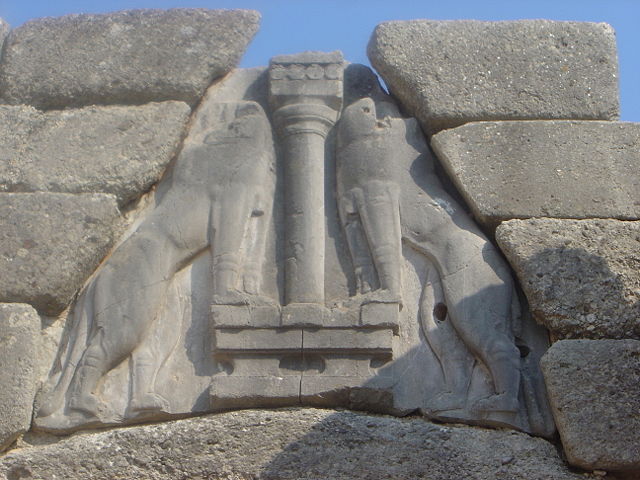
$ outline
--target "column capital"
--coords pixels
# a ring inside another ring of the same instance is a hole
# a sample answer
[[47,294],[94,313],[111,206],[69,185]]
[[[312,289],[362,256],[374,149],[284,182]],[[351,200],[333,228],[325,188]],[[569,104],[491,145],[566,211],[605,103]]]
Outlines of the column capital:
[[269,97],[274,112],[288,105],[307,104],[323,105],[335,111],[337,116],[342,107],[344,61],[341,52],[304,52],[299,54],[278,56],[271,59],[269,70]]

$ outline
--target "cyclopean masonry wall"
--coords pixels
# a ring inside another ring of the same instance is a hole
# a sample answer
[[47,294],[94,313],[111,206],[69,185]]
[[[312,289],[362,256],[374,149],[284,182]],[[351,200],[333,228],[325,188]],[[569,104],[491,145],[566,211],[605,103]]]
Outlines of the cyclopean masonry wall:
[[[617,63],[613,33],[608,25],[549,21],[477,22],[388,22],[376,28],[369,47],[370,60],[392,93],[386,93],[369,67],[347,63],[339,52],[310,52],[274,57],[265,68],[233,69],[259,25],[255,11],[147,10],[37,20],[11,31],[1,22],[0,105],[0,239],[2,344],[2,413],[0,474],[7,478],[352,478],[387,475],[396,478],[575,478],[634,475],[640,472],[638,331],[640,286],[639,194],[640,132],[635,124],[618,122]],[[556,427],[566,460],[554,447]],[[356,457],[345,453],[359,445]]]

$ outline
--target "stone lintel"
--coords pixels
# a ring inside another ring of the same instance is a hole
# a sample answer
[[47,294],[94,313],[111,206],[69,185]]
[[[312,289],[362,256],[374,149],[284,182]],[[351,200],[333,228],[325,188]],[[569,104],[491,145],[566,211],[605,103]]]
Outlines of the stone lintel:
[[359,328],[303,329],[297,328],[229,329],[215,329],[215,351],[220,353],[243,352],[302,352],[329,352],[333,351],[354,352],[392,352],[392,345],[393,331],[387,328],[381,329]]
[[294,303],[281,307],[274,305],[261,306],[245,305],[211,305],[211,323],[213,329],[236,328],[282,328],[305,327],[332,328],[349,328],[364,327],[379,328],[386,327],[397,331],[398,325],[399,303],[393,303],[371,302],[351,308],[327,308],[319,304],[308,303]]
[[280,326],[280,318],[281,314],[278,306],[228,305],[211,305],[211,321],[214,329],[223,328],[261,328],[276,327]]

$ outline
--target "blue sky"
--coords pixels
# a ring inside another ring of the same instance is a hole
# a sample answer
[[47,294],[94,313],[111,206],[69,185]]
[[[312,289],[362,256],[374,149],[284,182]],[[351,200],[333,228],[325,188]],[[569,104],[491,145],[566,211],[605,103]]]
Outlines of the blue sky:
[[366,44],[375,25],[383,21],[421,18],[499,20],[540,18],[560,20],[607,22],[616,29],[620,70],[621,120],[640,121],[640,6],[640,0],[441,0],[385,0],[218,0],[103,0],[99,1],[63,0],[0,0],[0,16],[15,27],[33,18],[90,12],[94,13],[135,8],[203,7],[210,8],[248,8],[260,11],[263,17],[261,29],[242,61],[242,67],[266,65],[272,55],[308,50],[342,50],[349,61],[368,64],[366,56]]

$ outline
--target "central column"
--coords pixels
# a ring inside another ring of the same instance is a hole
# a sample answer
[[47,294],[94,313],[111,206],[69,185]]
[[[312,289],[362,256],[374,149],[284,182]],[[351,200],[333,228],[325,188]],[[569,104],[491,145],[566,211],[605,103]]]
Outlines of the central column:
[[[298,306],[300,314],[315,316],[324,309],[324,267],[325,245],[324,183],[325,143],[327,135],[337,120],[342,106],[343,84],[343,59],[340,53],[305,52],[301,54],[274,57],[271,61],[269,74],[270,84],[270,99],[274,114],[274,120],[283,147],[284,159],[285,206],[285,303],[294,317],[299,317],[295,312]],[[317,323],[311,319],[290,318],[290,323]]]

